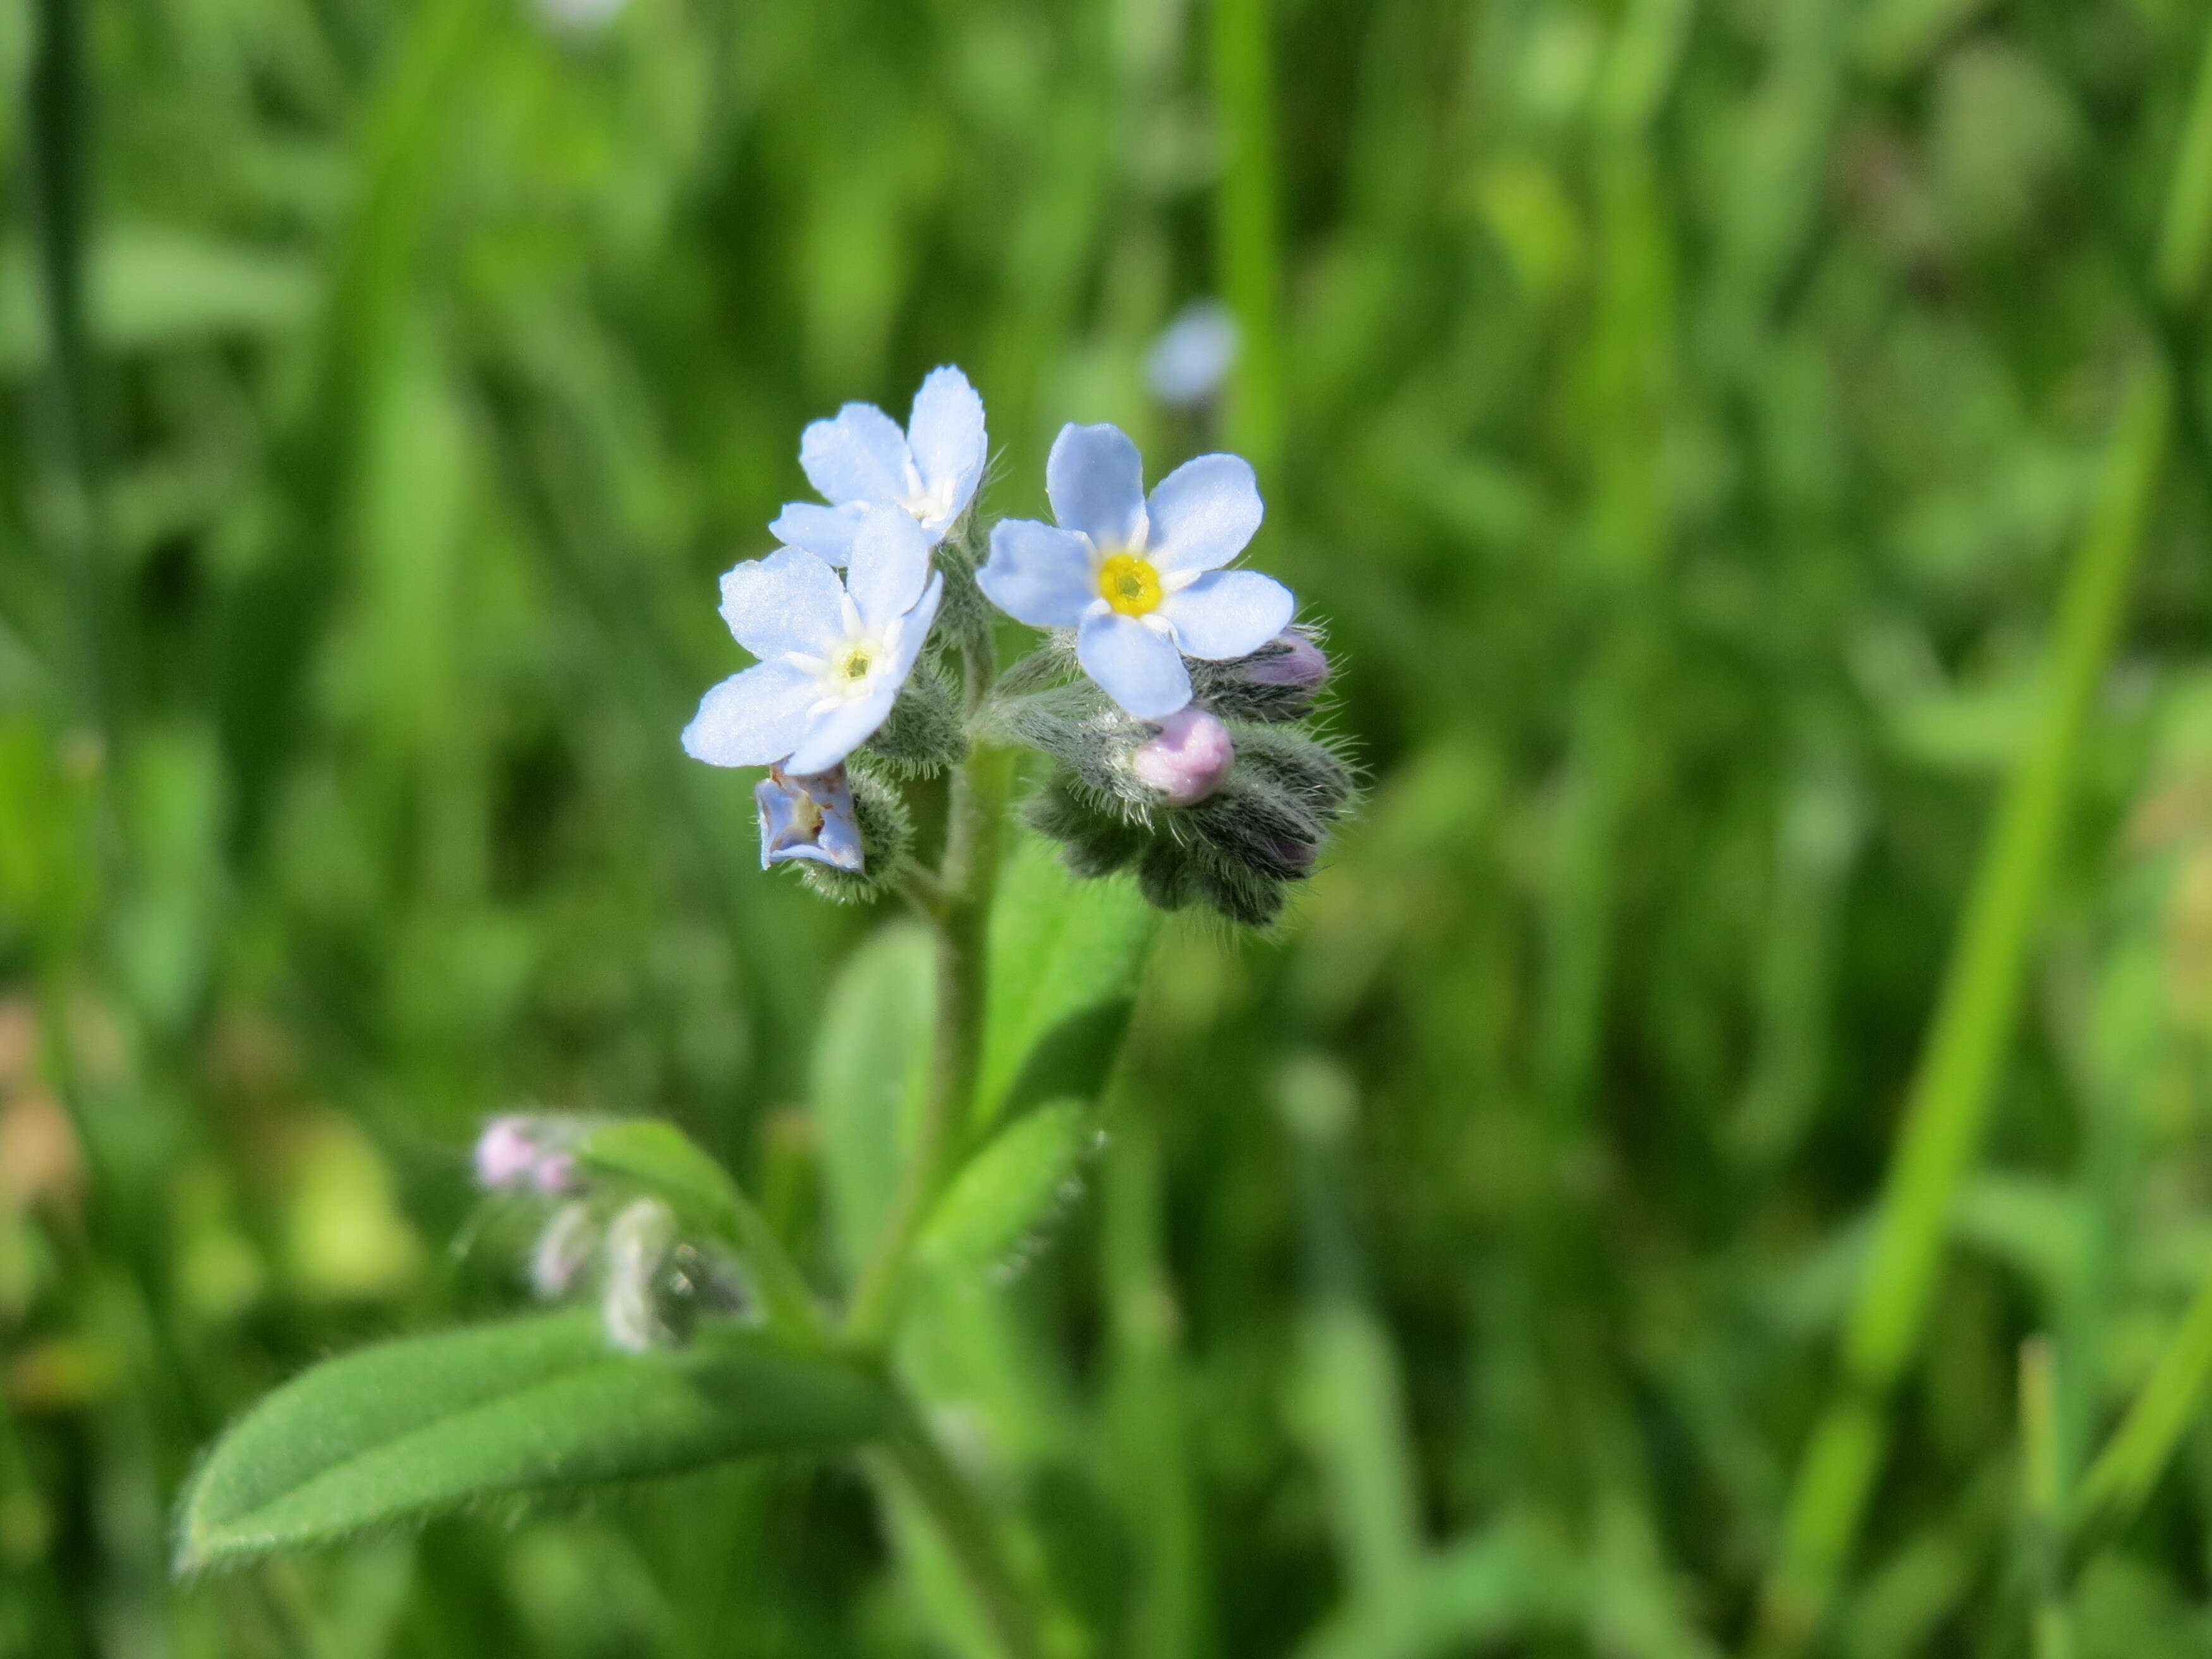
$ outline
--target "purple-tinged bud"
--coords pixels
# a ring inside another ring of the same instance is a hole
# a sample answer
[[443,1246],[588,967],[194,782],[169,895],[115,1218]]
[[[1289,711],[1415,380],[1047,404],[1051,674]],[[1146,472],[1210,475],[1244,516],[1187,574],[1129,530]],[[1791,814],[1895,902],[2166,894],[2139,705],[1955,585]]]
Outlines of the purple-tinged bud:
[[530,1258],[530,1279],[535,1294],[542,1299],[556,1299],[572,1288],[591,1258],[598,1244],[598,1230],[589,1206],[580,1200],[562,1205],[538,1237]]
[[1326,656],[1307,635],[1296,629],[1286,629],[1238,665],[1241,677],[1255,684],[1290,686],[1316,692],[1328,681],[1333,670]]
[[1134,751],[1130,759],[1131,769],[1141,782],[1163,795],[1169,805],[1184,807],[1206,799],[1218,791],[1228,776],[1235,762],[1235,745],[1226,725],[1215,715],[1190,705],[1160,721],[1159,733]]
[[535,1120],[524,1115],[512,1114],[494,1118],[483,1130],[473,1153],[477,1182],[488,1190],[508,1190],[534,1184],[544,1151],[534,1135]]
[[548,1194],[558,1194],[574,1192],[582,1183],[573,1153],[564,1150],[547,1152],[542,1156],[533,1173],[533,1181],[538,1191]]
[[855,873],[864,870],[865,858],[850,790],[842,764],[815,776],[790,775],[774,766],[755,790],[762,842],[762,868],[793,860],[807,860]]

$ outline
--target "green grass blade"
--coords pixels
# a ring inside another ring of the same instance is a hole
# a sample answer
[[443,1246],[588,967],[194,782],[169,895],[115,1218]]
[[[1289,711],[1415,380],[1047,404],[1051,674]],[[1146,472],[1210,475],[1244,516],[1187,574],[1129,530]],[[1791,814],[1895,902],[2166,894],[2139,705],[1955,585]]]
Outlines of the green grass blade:
[[1279,200],[1273,52],[1268,0],[1216,0],[1212,22],[1213,86],[1222,155],[1215,226],[1220,287],[1238,325],[1239,345],[1229,406],[1231,444],[1251,460],[1265,487],[1279,478],[1285,417]]
[[2092,514],[2060,599],[2044,704],[2014,775],[1975,877],[1878,1209],[1874,1240],[1845,1335],[1844,1391],[1816,1430],[1794,1494],[1780,1558],[1767,1588],[1764,1618],[1771,1650],[1794,1652],[1818,1622],[1858,1527],[1887,1438],[1881,1407],[1920,1338],[1942,1258],[1951,1202],[1980,1138],[2007,1052],[2027,963],[2071,805],[2092,702],[2109,665],[2167,444],[2172,399],[2163,367],[2147,359],[2130,375]]

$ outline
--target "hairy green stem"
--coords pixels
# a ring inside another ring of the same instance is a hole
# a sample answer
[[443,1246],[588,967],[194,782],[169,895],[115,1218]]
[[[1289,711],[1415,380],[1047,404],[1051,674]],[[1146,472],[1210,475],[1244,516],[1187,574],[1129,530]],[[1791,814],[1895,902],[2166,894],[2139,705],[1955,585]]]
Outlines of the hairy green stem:
[[891,1464],[931,1517],[959,1565],[1006,1659],[1042,1659],[1045,1650],[1033,1599],[1014,1574],[998,1524],[982,1497],[930,1432],[908,1395],[893,1385],[893,1419],[884,1445]]
[[[937,1198],[957,1172],[968,1150],[986,1012],[988,928],[1012,779],[1011,751],[978,739],[951,781],[945,849],[927,914],[933,924],[938,948],[934,1045],[921,1124],[882,1234],[855,1291],[848,1318],[849,1334],[864,1345],[884,1345],[894,1332],[908,1259]],[[963,641],[966,702],[970,718],[981,708],[995,678],[995,657],[987,637]]]

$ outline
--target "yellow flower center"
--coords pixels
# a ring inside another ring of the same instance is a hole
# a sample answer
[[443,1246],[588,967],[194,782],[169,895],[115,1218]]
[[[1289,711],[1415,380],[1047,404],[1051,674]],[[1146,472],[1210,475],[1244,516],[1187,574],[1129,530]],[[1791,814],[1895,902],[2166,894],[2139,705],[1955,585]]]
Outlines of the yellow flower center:
[[1097,592],[1114,611],[1127,616],[1141,616],[1158,609],[1163,596],[1158,575],[1152,562],[1139,556],[1122,552],[1103,559],[1097,570]]
[[848,646],[832,660],[831,670],[832,675],[851,687],[866,679],[873,665],[873,649],[871,644],[860,641]]

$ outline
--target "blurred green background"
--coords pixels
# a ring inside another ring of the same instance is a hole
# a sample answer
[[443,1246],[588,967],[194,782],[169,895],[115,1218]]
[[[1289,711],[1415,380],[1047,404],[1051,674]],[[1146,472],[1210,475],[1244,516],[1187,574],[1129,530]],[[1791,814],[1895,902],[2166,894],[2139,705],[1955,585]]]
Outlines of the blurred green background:
[[[529,1514],[489,1513],[181,1587],[167,1577],[168,1508],[198,1449],[246,1403],[319,1354],[519,1304],[514,1229],[475,1211],[465,1149],[485,1115],[525,1104],[671,1115],[740,1170],[806,1260],[824,1258],[812,1045],[839,963],[888,916],[831,909],[757,869],[748,777],[685,763],[675,738],[701,690],[741,663],[714,613],[714,580],[799,496],[799,428],[854,397],[903,410],[923,370],[957,361],[987,399],[1002,513],[1040,513],[1043,449],[1064,419],[1123,422],[1153,471],[1221,443],[1255,458],[1270,512],[1255,554],[1327,628],[1370,804],[1275,937],[1177,920],[1148,979],[1106,1143],[1048,1233],[995,1292],[933,1318],[945,1413],[1057,1596],[1067,1651],[1152,1656],[1482,1653],[1669,1659],[1747,1650],[1813,1425],[1836,1397],[1887,1427],[1865,1511],[1816,1490],[1795,1536],[1842,1527],[1822,1652],[2139,1659],[2212,1653],[2212,1426],[2194,1425],[2110,1545],[2054,1570],[2042,1513],[2088,1466],[2212,1266],[2212,590],[2197,330],[2211,151],[2186,136],[2208,15],[2185,0],[0,0],[0,151],[9,193],[0,298],[0,1653],[27,1656],[896,1656],[976,1650],[849,1468],[750,1465]],[[1954,927],[2010,770],[2045,757],[2050,881],[2026,854],[1988,931],[2025,945],[2016,1030],[1994,965],[1987,1133],[1954,1079],[1960,1167],[1895,1210],[1942,1249],[1923,1346],[1840,1368],[1838,1352]],[[1222,295],[1243,347],[1220,409],[1167,411],[1146,392],[1145,353],[1182,305]],[[2079,648],[2080,765],[2037,690],[2069,566],[2124,576],[2118,649]]]

